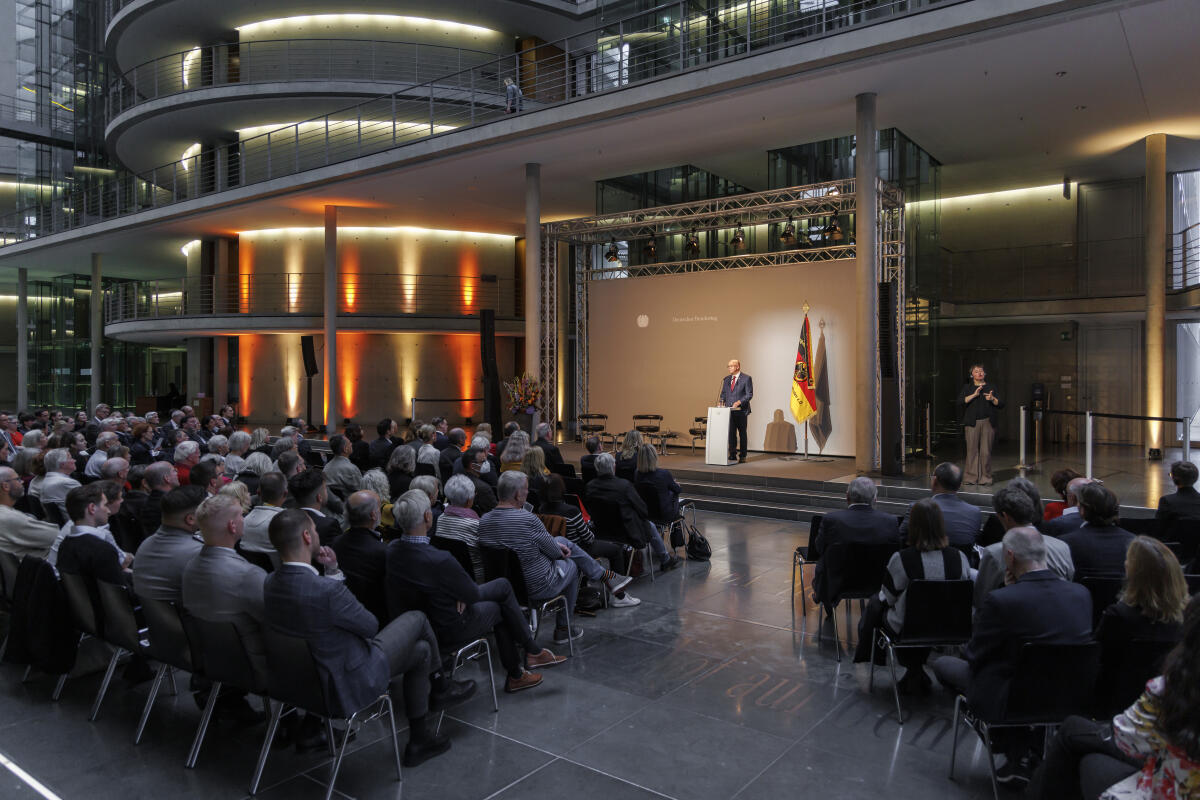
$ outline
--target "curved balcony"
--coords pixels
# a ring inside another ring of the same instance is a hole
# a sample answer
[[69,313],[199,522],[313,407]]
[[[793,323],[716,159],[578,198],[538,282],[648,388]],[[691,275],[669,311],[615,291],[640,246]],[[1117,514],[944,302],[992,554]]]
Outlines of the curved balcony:
[[[106,292],[104,306],[105,336],[149,343],[177,342],[184,337],[261,333],[319,332],[323,331],[324,275],[317,273],[257,273],[220,278],[212,276],[123,283]],[[515,280],[491,275],[431,275],[384,273],[343,273],[338,276],[338,330],[344,332],[477,333],[479,312],[487,308],[497,313],[497,335],[519,335],[524,327],[516,315],[517,303]]]

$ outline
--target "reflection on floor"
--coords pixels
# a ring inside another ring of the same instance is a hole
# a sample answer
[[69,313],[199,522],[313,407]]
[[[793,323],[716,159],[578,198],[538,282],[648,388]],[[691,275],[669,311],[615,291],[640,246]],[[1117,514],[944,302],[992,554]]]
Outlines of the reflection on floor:
[[[630,587],[643,604],[579,619],[586,632],[573,660],[546,672],[543,685],[518,695],[500,695],[500,713],[493,713],[486,691],[450,713],[445,724],[454,741],[451,752],[405,773],[404,784],[397,784],[383,727],[374,723],[361,730],[337,780],[340,795],[358,798],[630,798],[777,798],[795,796],[854,798],[983,798],[991,795],[984,761],[975,737],[963,731],[956,783],[947,779],[953,697],[939,688],[928,698],[905,698],[913,718],[898,726],[886,671],[877,671],[875,692],[867,691],[867,666],[837,661],[829,636],[818,646],[814,608],[804,617],[791,597],[791,553],[807,540],[807,525],[703,513],[699,519],[715,550],[710,564],[692,563],[653,582],[641,577]],[[69,680],[61,702],[49,702],[54,680],[40,676],[21,684],[21,668],[0,668],[0,751],[61,798],[237,798],[245,795],[264,727],[239,730],[223,725],[211,731],[194,771],[182,766],[199,713],[188,693],[161,696],[143,743],[134,747],[131,739],[149,685],[127,688],[116,679],[97,723],[87,722],[87,711],[100,676]],[[276,749],[268,763],[260,798],[322,797],[330,758]],[[0,797],[26,799],[37,794],[0,768]],[[482,680],[482,670],[473,664],[464,674]]]

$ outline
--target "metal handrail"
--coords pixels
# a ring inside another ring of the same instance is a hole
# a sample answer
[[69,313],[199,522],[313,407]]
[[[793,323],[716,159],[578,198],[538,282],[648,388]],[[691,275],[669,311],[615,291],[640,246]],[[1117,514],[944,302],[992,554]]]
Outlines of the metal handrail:
[[49,104],[41,109],[35,97],[27,97],[6,95],[0,97],[0,119],[45,126],[49,129],[60,133],[71,134],[74,130],[73,113]]
[[[110,287],[105,294],[103,310],[105,324],[151,319],[243,314],[320,315],[324,309],[324,277],[319,273],[253,273],[225,277],[209,276],[121,283]],[[482,308],[493,310],[502,318],[516,318],[516,280],[492,275],[433,275],[382,273],[344,273],[338,276],[338,313],[352,315],[477,316]]]
[[412,84],[425,83],[474,65],[491,62],[497,57],[494,52],[416,42],[346,39],[276,39],[217,44],[176,52],[143,62],[113,79],[106,97],[107,122],[134,107],[158,99],[221,86],[258,84],[275,82],[336,81]]
[[[687,0],[677,0],[574,36],[557,40],[330,113],[197,153],[139,174],[128,173],[82,181],[47,204],[19,210],[0,219],[0,230],[10,242],[22,241],[309,170],[384,151],[460,129],[503,120],[510,113],[522,113],[558,105],[769,50],[835,35],[850,29],[958,3],[962,0],[819,0],[781,7],[772,0],[750,0],[719,12],[696,13]],[[509,110],[503,83],[510,77],[524,96]]]
[[1172,234],[1167,258],[1168,278],[1171,290],[1179,290],[1187,289],[1200,285],[1200,222]]

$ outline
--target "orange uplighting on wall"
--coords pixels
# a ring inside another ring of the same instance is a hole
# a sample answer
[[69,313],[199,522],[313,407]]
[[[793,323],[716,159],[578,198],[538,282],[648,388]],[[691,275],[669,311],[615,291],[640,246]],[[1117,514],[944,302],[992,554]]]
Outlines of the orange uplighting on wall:
[[367,333],[337,333],[337,344],[340,412],[342,417],[353,418],[358,415],[358,382],[363,361]]
[[238,250],[239,264],[238,287],[239,297],[238,295],[239,312],[244,314],[250,312],[251,277],[254,271],[255,256],[253,242],[246,240],[240,240]]
[[254,405],[255,397],[252,392],[252,376],[254,372],[253,365],[255,364],[261,342],[261,336],[243,334],[238,337],[238,356],[240,365],[239,374],[239,413],[243,416],[250,418],[257,409]]
[[478,261],[474,250],[467,250],[460,253],[459,265],[462,305],[461,314],[476,314],[476,298],[479,276]]
[[[462,398],[478,397],[481,386],[480,337],[476,334],[456,334],[448,336],[448,345],[450,352],[450,363],[455,365],[457,381],[457,397]],[[475,402],[461,401],[457,412],[464,417],[475,416]]]
[[339,267],[343,301],[341,311],[345,313],[351,313],[356,312],[361,293],[360,280],[360,251],[357,243],[351,240],[339,244]]

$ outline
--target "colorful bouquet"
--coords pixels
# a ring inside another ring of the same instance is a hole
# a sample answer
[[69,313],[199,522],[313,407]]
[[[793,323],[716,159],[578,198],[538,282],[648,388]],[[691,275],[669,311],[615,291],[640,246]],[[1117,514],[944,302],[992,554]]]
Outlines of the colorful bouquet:
[[526,373],[503,383],[508,399],[508,409],[510,413],[515,415],[524,413],[532,415],[538,412],[542,402],[542,388],[538,378]]

